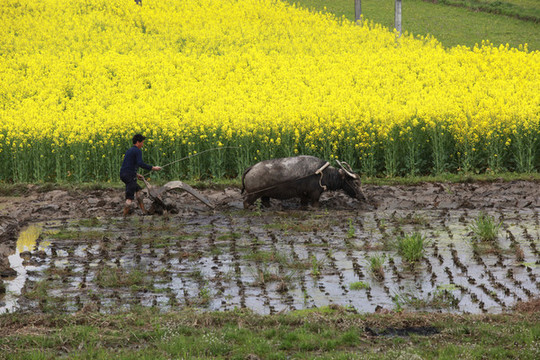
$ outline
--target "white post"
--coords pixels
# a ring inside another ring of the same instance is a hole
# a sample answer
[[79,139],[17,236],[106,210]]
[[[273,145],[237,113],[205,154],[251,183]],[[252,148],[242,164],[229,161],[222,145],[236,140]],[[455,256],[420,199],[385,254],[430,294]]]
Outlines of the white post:
[[401,36],[402,30],[402,19],[401,21],[402,15],[402,0],[395,0],[395,28],[397,31],[399,35],[397,36]]
[[358,23],[361,17],[361,0],[355,0],[355,21]]

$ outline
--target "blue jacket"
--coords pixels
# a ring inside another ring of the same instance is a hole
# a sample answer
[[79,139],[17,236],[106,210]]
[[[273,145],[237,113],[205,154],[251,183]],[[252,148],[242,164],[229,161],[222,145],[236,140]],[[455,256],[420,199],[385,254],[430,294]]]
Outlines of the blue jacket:
[[137,172],[139,167],[147,170],[151,170],[152,166],[147,164],[143,162],[142,157],[142,151],[135,146],[133,146],[127,150],[124,157],[120,172],[120,176],[131,177],[136,177]]

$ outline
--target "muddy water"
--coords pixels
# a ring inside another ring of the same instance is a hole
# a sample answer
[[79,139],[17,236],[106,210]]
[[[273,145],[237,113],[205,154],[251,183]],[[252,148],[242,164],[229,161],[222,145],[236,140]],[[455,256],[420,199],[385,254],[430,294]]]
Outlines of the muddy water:
[[[526,301],[540,295],[540,228],[538,211],[534,209],[490,211],[489,215],[502,224],[496,242],[486,243],[474,241],[471,226],[479,215],[479,210],[402,210],[378,211],[338,210],[302,211],[290,210],[245,212],[241,210],[171,217],[100,218],[38,223],[21,233],[16,252],[10,260],[18,275],[7,283],[8,291],[0,311],[57,311],[72,312],[88,309],[110,312],[141,306],[154,306],[166,311],[180,307],[191,307],[222,311],[245,307],[262,314],[338,304],[364,312],[401,308],[411,310],[469,313],[498,313],[510,310],[517,301]],[[425,238],[424,257],[413,266],[399,255],[396,244],[397,237],[418,232]],[[383,259],[382,277],[374,276],[369,260],[375,257]],[[39,296],[38,289],[46,289]]]
[[17,310],[18,306],[18,300],[25,285],[27,280],[29,271],[38,271],[43,270],[43,268],[30,265],[26,260],[32,258],[32,252],[35,254],[44,254],[49,243],[44,241],[38,245],[37,240],[41,233],[42,225],[32,225],[22,230],[17,241],[15,253],[7,257],[12,269],[16,271],[16,276],[5,281],[6,289],[6,293],[0,304],[0,314]]

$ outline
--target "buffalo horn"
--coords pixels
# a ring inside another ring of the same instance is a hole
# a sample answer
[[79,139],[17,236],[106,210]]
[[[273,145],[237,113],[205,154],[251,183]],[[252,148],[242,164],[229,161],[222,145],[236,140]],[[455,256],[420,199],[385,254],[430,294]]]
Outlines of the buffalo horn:
[[[344,170],[347,175],[353,178],[357,178],[358,177],[352,170],[352,169],[348,163],[344,162],[340,162],[340,161],[336,159],[336,161],[340,167]],[[349,168],[347,169],[345,168],[343,164],[344,164]]]

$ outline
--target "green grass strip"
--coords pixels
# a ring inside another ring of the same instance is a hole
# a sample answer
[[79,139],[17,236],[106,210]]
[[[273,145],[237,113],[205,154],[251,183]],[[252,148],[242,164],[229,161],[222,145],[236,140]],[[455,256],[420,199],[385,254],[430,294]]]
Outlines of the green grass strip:
[[81,359],[157,359],[180,358],[245,359],[288,359],[334,358],[341,359],[394,359],[400,355],[406,358],[505,358],[536,359],[540,354],[538,343],[540,339],[540,313],[473,316],[469,315],[395,313],[386,315],[363,315],[351,313],[348,309],[337,306],[315,310],[309,310],[277,315],[257,315],[245,310],[220,313],[205,313],[189,310],[163,314],[149,308],[117,315],[81,312],[73,315],[11,314],[0,316],[0,359],[37,359],[58,358]]
[[540,22],[540,2],[535,3],[529,3],[517,0],[511,1],[489,0],[423,0],[429,2],[461,7],[476,11],[480,11],[514,17],[521,20],[532,21],[537,23]]

